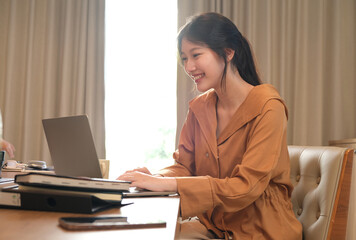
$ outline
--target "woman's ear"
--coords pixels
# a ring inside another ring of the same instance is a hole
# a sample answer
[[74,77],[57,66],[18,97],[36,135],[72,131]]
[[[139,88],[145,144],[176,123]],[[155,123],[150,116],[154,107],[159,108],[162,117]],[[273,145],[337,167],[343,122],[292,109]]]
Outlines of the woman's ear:
[[235,52],[235,50],[228,48],[225,49],[226,57],[227,62],[229,62],[233,59]]

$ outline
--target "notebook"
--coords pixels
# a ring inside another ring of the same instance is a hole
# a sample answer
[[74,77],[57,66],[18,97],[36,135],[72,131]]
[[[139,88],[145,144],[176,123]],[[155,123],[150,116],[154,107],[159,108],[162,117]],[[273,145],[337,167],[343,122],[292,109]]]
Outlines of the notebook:
[[94,142],[87,115],[80,115],[78,116],[73,116],[57,118],[45,119],[42,120],[44,130],[48,145],[54,168],[56,174],[68,176],[82,176],[94,178],[102,178],[102,175],[98,158]]

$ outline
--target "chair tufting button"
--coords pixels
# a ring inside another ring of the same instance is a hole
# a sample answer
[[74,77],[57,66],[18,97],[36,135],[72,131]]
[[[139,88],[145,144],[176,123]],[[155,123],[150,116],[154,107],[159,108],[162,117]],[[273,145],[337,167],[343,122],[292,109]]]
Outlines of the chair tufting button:
[[299,182],[301,177],[302,176],[298,175],[296,177],[296,181]]
[[318,220],[321,214],[319,210],[316,214],[316,217]]
[[321,177],[318,177],[316,181],[317,184],[319,184],[321,180]]
[[209,153],[207,151],[205,155],[207,159],[208,157],[209,159]]
[[300,215],[301,215],[303,210],[301,209],[303,208],[299,208],[297,211],[297,214]]

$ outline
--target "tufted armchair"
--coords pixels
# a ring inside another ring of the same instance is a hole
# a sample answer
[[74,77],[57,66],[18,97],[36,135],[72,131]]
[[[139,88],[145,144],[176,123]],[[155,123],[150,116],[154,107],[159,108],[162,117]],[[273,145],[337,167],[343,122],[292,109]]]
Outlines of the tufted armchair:
[[344,148],[324,146],[318,147],[294,146],[288,146],[291,164],[291,178],[294,189],[292,196],[293,209],[298,219],[303,224],[303,235],[305,240],[345,239],[346,231],[352,168],[353,154],[353,150]]

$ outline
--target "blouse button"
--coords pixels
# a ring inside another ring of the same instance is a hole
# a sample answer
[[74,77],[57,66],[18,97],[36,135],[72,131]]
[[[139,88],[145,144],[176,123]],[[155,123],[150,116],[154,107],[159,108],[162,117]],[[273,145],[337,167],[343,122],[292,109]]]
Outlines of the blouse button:
[[205,155],[207,159],[208,157],[209,159],[209,153],[207,151]]

